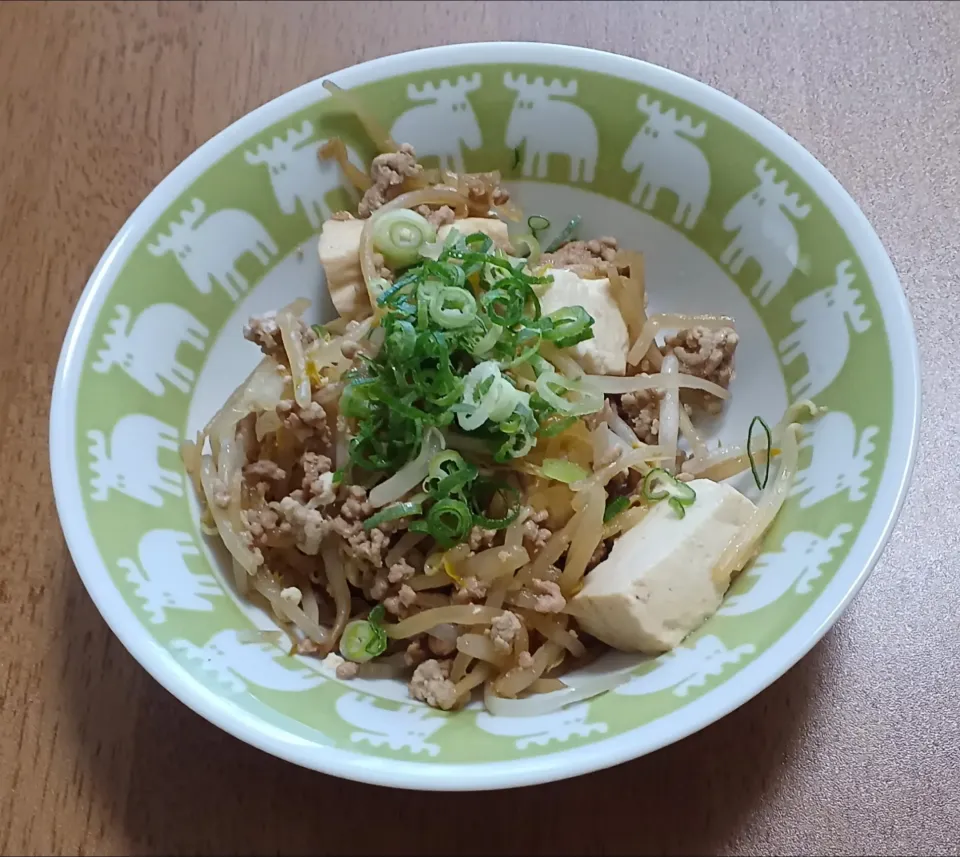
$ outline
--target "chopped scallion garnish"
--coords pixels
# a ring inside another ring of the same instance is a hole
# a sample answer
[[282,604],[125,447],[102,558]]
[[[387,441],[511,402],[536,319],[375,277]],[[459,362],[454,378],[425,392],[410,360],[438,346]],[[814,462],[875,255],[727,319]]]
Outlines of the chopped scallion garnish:
[[[770,468],[770,460],[772,453],[772,436],[770,428],[764,420],[759,416],[755,416],[751,421],[748,431],[747,446],[747,453],[751,468],[751,471],[758,489],[763,490],[766,486],[769,478]],[[766,449],[764,474],[762,481],[760,477],[752,448],[752,437],[756,423],[761,425],[766,435]]]
[[345,626],[340,642],[340,653],[346,660],[356,663],[364,663],[383,653],[386,649],[388,644],[387,634],[381,623],[385,612],[382,604],[378,604],[370,613],[367,619],[355,620],[350,622]]
[[646,475],[642,484],[642,496],[647,500],[653,503],[666,499],[681,519],[685,516],[686,507],[692,505],[696,499],[696,492],[688,483],[682,482],[662,468],[655,468]]

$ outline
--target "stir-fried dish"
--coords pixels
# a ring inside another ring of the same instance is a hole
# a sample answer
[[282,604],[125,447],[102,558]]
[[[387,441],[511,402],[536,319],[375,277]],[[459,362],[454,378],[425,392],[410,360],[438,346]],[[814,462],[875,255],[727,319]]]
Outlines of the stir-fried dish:
[[[243,334],[263,350],[262,361],[182,454],[204,504],[204,527],[230,550],[237,589],[268,606],[291,641],[291,652],[326,658],[338,677],[404,677],[412,697],[444,710],[461,708],[478,688],[492,713],[545,712],[572,700],[564,675],[610,648],[654,654],[671,650],[717,610],[733,578],[750,560],[788,493],[797,463],[798,417],[816,414],[812,403],[797,404],[772,429],[758,417],[744,429],[745,444],[711,449],[697,425],[728,400],[738,339],[732,319],[716,316],[648,315],[643,257],[609,237],[577,238],[577,217],[557,228],[541,215],[524,216],[493,173],[468,175],[423,169],[410,145],[397,145],[366,123],[381,150],[366,176],[351,166],[339,140],[322,147],[319,157],[339,159],[360,198],[356,213],[340,212],[323,224],[318,250],[339,320],[310,327],[302,319],[307,299],[250,320]],[[756,503],[724,481],[750,468],[760,491]],[[614,685],[617,678],[581,688],[579,699]]]

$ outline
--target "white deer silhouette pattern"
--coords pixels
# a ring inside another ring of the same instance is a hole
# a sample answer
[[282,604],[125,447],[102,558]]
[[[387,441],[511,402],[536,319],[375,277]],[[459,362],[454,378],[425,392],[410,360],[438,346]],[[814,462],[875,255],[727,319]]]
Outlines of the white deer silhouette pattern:
[[646,695],[670,689],[677,697],[685,697],[692,688],[703,686],[709,677],[721,675],[727,666],[737,664],[742,658],[755,652],[753,644],[743,644],[731,650],[715,635],[705,635],[692,646],[681,646],[658,658],[656,667],[649,672],[634,678],[616,688],[613,693],[630,696]]
[[375,698],[354,692],[347,692],[336,701],[336,711],[342,720],[361,731],[352,732],[349,739],[354,743],[365,742],[374,747],[386,746],[395,751],[406,750],[414,754],[425,753],[430,756],[437,756],[440,750],[439,746],[426,740],[447,723],[447,718],[436,714],[429,707],[422,705],[402,704],[397,708],[384,708],[375,704]]
[[803,355],[807,364],[806,374],[791,385],[791,395],[794,399],[814,397],[828,387],[837,377],[845,364],[851,344],[850,328],[856,333],[865,333],[870,327],[870,321],[865,317],[866,309],[859,301],[861,292],[850,287],[856,278],[850,271],[851,260],[843,260],[835,269],[835,283],[797,302],[791,310],[791,320],[799,326],[779,343],[781,361],[785,367]]
[[728,595],[719,611],[718,615],[743,615],[766,607],[778,600],[792,589],[797,595],[811,592],[811,583],[822,575],[823,566],[830,562],[833,552],[843,544],[844,537],[852,531],[852,525],[840,524],[825,538],[810,532],[795,531],[786,535],[780,550],[761,554],[743,575],[743,580],[753,580],[753,585],[745,593]]
[[143,607],[154,625],[164,622],[167,610],[175,609],[208,613],[215,608],[209,599],[223,595],[223,591],[212,574],[191,572],[185,557],[196,557],[201,554],[188,533],[167,529],[156,529],[147,532],[138,542],[138,561],[125,557],[117,560],[118,566],[127,572],[126,579],[135,585],[136,596],[144,601]]
[[167,253],[173,253],[184,272],[199,292],[209,295],[213,284],[220,286],[234,302],[249,289],[249,283],[235,267],[240,258],[251,253],[261,265],[266,265],[279,254],[278,247],[266,230],[253,215],[241,209],[223,209],[204,217],[206,210],[203,201],[194,198],[189,209],[181,211],[179,221],[170,221],[168,225],[169,233],[159,233],[155,243],[148,245],[148,251],[159,258]]
[[870,456],[876,449],[873,439],[880,431],[874,426],[864,428],[858,439],[856,425],[847,413],[832,411],[819,418],[800,445],[801,449],[810,448],[812,453],[809,465],[798,472],[791,495],[800,497],[800,508],[808,508],[835,495],[845,492],[852,503],[866,498],[865,489],[869,482],[866,475],[871,466]]
[[195,380],[195,373],[177,359],[177,352],[182,345],[186,344],[200,351],[204,350],[209,330],[190,313],[175,304],[159,303],[143,309],[131,326],[131,309],[120,304],[114,308],[115,316],[109,323],[110,330],[103,336],[103,345],[91,367],[97,373],[106,373],[115,365],[120,366],[126,374],[154,395],[162,396],[165,392],[164,380],[183,393],[189,393]]
[[590,182],[594,181],[598,152],[598,133],[590,113],[575,104],[557,99],[575,96],[577,92],[577,82],[574,78],[567,85],[556,79],[546,84],[542,76],[529,83],[525,74],[515,78],[509,71],[504,77],[504,85],[517,93],[509,118],[506,133],[506,145],[513,150],[524,144],[523,176],[542,178],[547,176],[549,154],[559,154],[567,156],[570,162],[569,182]]
[[198,663],[203,671],[209,673],[227,689],[238,693],[247,690],[250,685],[269,690],[287,692],[302,692],[323,684],[327,679],[302,666],[283,649],[270,643],[260,642],[241,642],[238,630],[227,629],[216,633],[204,646],[198,646],[185,639],[175,639],[170,644],[172,649],[182,653],[186,661]]
[[[323,141],[314,140],[314,125],[308,120],[303,120],[299,130],[290,127],[285,137],[274,137],[269,147],[263,144],[258,145],[255,151],[244,152],[246,162],[251,165],[262,165],[267,167],[275,197],[282,212],[288,215],[295,214],[299,204],[314,231],[332,214],[324,200],[326,195],[339,185],[353,193],[351,184],[343,184],[339,166],[333,159],[320,160],[317,152]],[[348,160],[362,172],[367,171],[363,161],[354,149],[347,147]]]
[[515,745],[517,749],[524,750],[532,745],[545,746],[552,741],[565,742],[574,737],[587,737],[593,734],[605,734],[609,726],[604,722],[586,723],[590,709],[589,702],[581,702],[545,715],[526,717],[493,716],[483,710],[477,714],[476,726],[489,734],[501,737],[516,738]]
[[[429,103],[418,104],[403,113],[395,120],[389,135],[395,140],[413,145],[419,158],[434,156],[439,158],[441,167],[460,173],[465,171],[462,146],[478,150],[482,144],[481,130],[472,106],[466,96],[480,88],[483,79],[479,73],[474,73],[470,79],[460,76],[455,84],[443,79],[438,85],[428,82],[419,88],[412,83],[407,86],[407,98],[412,101]],[[445,129],[443,134],[436,132],[437,127]]]
[[748,259],[755,259],[762,271],[751,293],[765,307],[786,285],[796,266],[799,255],[798,239],[795,225],[788,214],[797,219],[804,219],[811,210],[809,205],[801,205],[797,193],[787,194],[787,181],[776,182],[776,170],[768,167],[766,159],[757,161],[754,172],[760,181],[758,186],[734,204],[723,220],[723,229],[737,233],[718,260],[734,274],[739,273]]
[[672,222],[692,230],[703,210],[710,188],[710,169],[705,155],[691,139],[701,139],[706,131],[706,122],[701,122],[694,126],[689,116],[678,117],[674,108],[663,111],[659,101],[650,102],[645,94],[639,97],[637,104],[638,110],[649,118],[637,133],[624,155],[622,162],[623,169],[630,173],[640,168],[640,173],[630,199],[631,203],[649,211],[654,209],[659,190],[668,190],[677,196],[677,205]]
[[130,414],[119,419],[112,430],[108,450],[105,434],[99,430],[88,430],[89,450],[92,459],[90,467],[94,475],[91,479],[91,500],[106,501],[112,489],[152,506],[162,507],[165,493],[178,498],[183,496],[182,476],[178,471],[163,467],[158,461],[161,450],[178,451],[178,435],[176,429],[151,416],[142,414]]

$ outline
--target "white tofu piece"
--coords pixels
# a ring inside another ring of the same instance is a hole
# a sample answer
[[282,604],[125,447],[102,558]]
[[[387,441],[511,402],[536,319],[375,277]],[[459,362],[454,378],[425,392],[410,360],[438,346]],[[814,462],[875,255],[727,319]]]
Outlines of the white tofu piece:
[[658,503],[640,523],[616,539],[609,557],[587,573],[583,588],[568,603],[568,610],[584,630],[618,650],[658,654],[672,649],[718,610],[730,581],[716,579],[713,571],[725,547],[757,510],[752,502],[730,486],[700,478],[689,483],[698,496],[681,519],[665,500]]
[[609,279],[583,279],[568,269],[547,269],[545,274],[554,277],[554,283],[547,288],[541,299],[541,305],[544,315],[568,306],[581,306],[594,318],[593,337],[568,349],[569,353],[587,373],[606,375],[625,375],[626,359],[630,346],[628,330]]
[[461,235],[466,236],[477,232],[481,232],[491,238],[495,246],[505,250],[510,247],[507,225],[498,218],[492,218],[470,217],[456,220],[451,224],[440,227],[438,231],[438,238],[443,241],[452,229],[456,228]]
[[340,315],[348,319],[369,314],[370,304],[361,269],[359,255],[360,236],[365,220],[326,220],[323,225],[318,245],[319,257],[324,269],[328,289],[333,303]]

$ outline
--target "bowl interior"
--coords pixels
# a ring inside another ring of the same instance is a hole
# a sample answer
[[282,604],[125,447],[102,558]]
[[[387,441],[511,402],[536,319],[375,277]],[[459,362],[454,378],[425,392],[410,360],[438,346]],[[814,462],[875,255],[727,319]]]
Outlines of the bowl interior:
[[[78,566],[107,620],[147,667],[186,701],[237,735],[296,761],[346,776],[416,787],[471,788],[552,778],[611,763],[666,743],[726,712],[788,667],[816,638],[862,579],[898,503],[912,441],[894,434],[895,379],[888,319],[902,315],[895,278],[857,242],[856,229],[868,229],[856,209],[840,223],[826,172],[760,118],[700,85],[632,61],[565,49],[505,52],[474,45],[468,52],[425,52],[371,64],[333,78],[357,90],[367,108],[396,139],[411,142],[427,163],[474,171],[500,169],[525,212],[544,214],[556,225],[579,213],[584,236],[611,235],[646,254],[651,311],[723,313],[735,317],[742,338],[730,405],[711,427],[711,441],[742,442],[754,414],[775,424],[790,401],[811,397],[830,410],[806,433],[796,487],[753,565],[735,582],[720,612],[673,652],[653,660],[611,654],[591,670],[632,672],[619,690],[541,718],[492,718],[476,707],[452,718],[408,700],[404,684],[385,681],[340,682],[314,659],[288,657],[283,649],[251,638],[248,629],[272,627],[269,618],[237,596],[221,549],[197,529],[197,508],[175,449],[212,415],[258,360],[258,351],[240,336],[245,318],[307,295],[316,321],[333,316],[314,246],[320,223],[330,212],[356,204],[340,171],[316,158],[318,143],[340,135],[358,164],[368,163],[374,149],[357,121],[313,83],[259,110],[210,143],[164,183],[131,220],[98,269],[71,332],[54,415],[55,472],[60,509]],[[862,558],[848,559],[855,544],[863,544]]]

